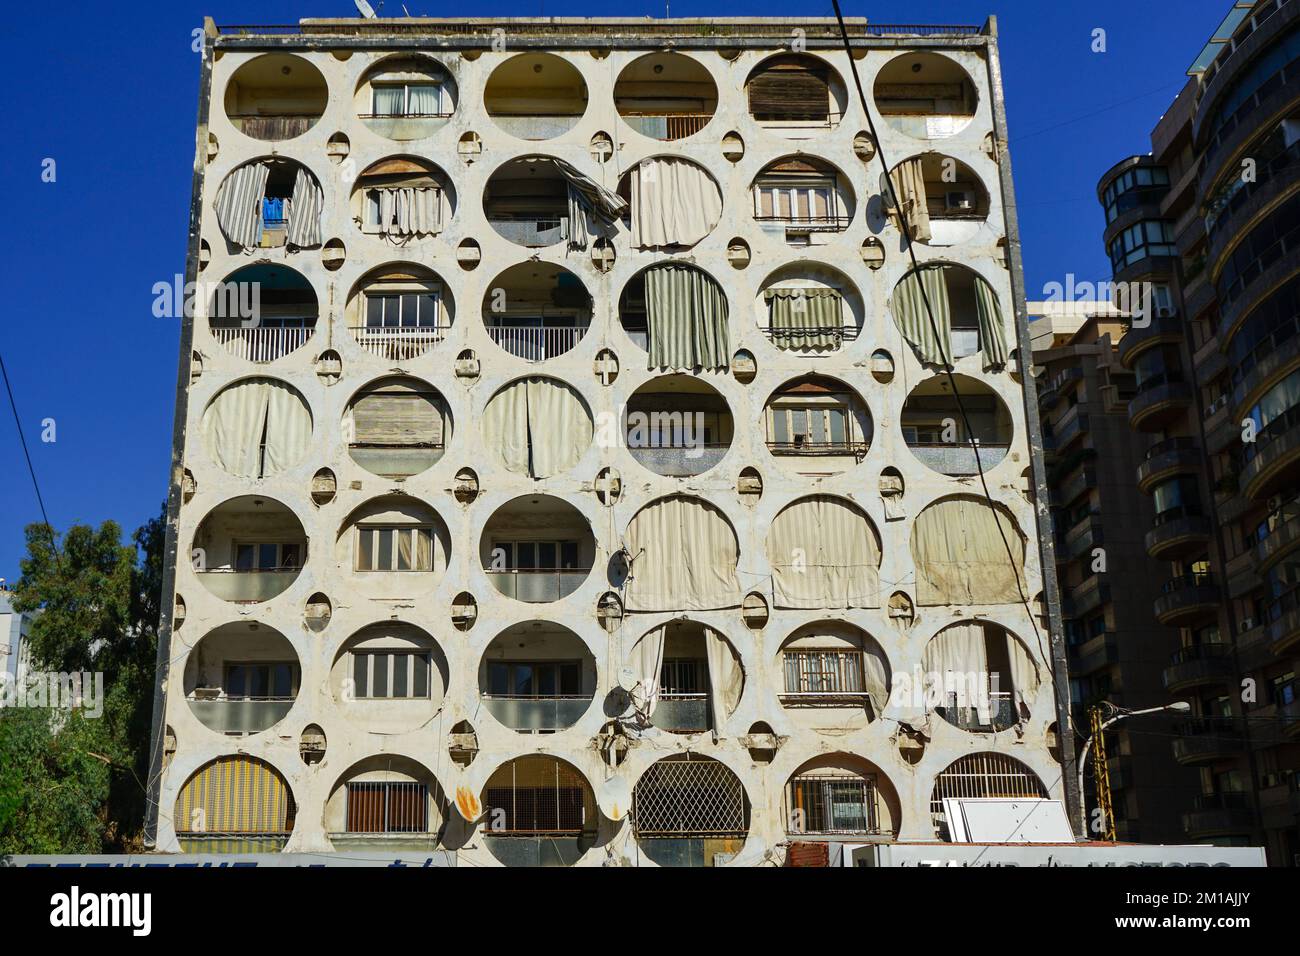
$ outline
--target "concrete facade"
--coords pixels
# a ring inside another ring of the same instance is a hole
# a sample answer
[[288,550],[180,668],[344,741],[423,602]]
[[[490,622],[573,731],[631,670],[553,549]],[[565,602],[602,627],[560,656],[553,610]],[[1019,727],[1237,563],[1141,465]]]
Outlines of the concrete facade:
[[[296,814],[286,851],[326,852],[336,848],[339,788],[357,768],[393,767],[436,784],[449,825],[442,840],[468,863],[493,863],[483,829],[457,822],[452,794],[481,794],[492,772],[520,755],[549,754],[574,767],[594,792],[616,774],[631,788],[657,760],[688,752],[720,761],[740,782],[749,805],[749,830],[732,863],[751,866],[785,856],[787,781],[811,760],[873,772],[891,825],[880,839],[934,840],[930,802],[936,776],[964,754],[1013,756],[1057,799],[1067,792],[1055,743],[1062,681],[1053,584],[1044,581],[1043,468],[1030,457],[1037,417],[1018,368],[985,372],[978,354],[958,359],[954,371],[981,384],[1005,405],[1011,420],[1010,452],[986,473],[989,490],[1026,541],[1023,586],[1030,603],[916,608],[912,623],[890,614],[891,594],[915,595],[909,536],[915,517],[937,499],[981,494],[978,479],[948,477],[926,468],[907,448],[898,424],[909,392],[937,370],[922,366],[891,318],[890,295],[911,266],[897,228],[881,211],[879,148],[892,164],[933,149],[974,170],[990,198],[987,220],[957,246],[915,246],[918,260],[957,262],[984,277],[1000,301],[1014,363],[1029,358],[993,28],[895,37],[852,23],[854,62],[869,100],[877,73],[896,57],[917,50],[940,53],[962,68],[978,94],[973,120],[962,130],[932,142],[906,135],[877,114],[880,142],[872,145],[833,20],[698,23],[690,21],[307,21],[288,34],[208,30],[200,117],[190,278],[216,283],[250,262],[289,266],[309,282],[320,307],[315,329],[305,344],[268,363],[248,363],[215,339],[201,308],[183,334],[169,549],[182,621],[164,621],[156,747],[157,849],[179,850],[174,808],[185,781],[216,757],[244,753],[274,766],[292,791]],[[692,262],[720,284],[730,304],[730,350],[753,356],[752,381],[727,371],[698,373],[726,402],[734,423],[734,438],[719,462],[697,477],[661,477],[639,464],[626,449],[593,441],[573,468],[539,481],[507,470],[484,445],[481,423],[486,403],[504,385],[529,374],[559,378],[578,392],[595,420],[615,415],[639,387],[661,375],[619,324],[619,294],[642,269],[667,259]],[[974,619],[1000,625],[1026,647],[1042,678],[1026,719],[1001,732],[970,732],[933,717],[924,747],[909,750],[907,720],[886,713],[836,726],[782,705],[782,647],[797,630],[815,622],[859,628],[881,647],[893,676],[917,669],[929,638],[950,624]],[[620,225],[609,271],[562,244],[529,250],[500,236],[486,219],[481,198],[492,174],[513,159],[542,155],[564,160],[612,190],[632,164],[654,155],[690,158],[709,172],[722,191],[722,218],[703,241],[672,254],[633,249]],[[760,594],[767,620],[746,622],[740,607],[624,616],[609,629],[597,618],[598,601],[621,584],[605,571],[623,548],[628,521],[644,506],[674,493],[702,498],[721,512],[738,539],[741,595]],[[712,629],[728,641],[745,671],[740,703],[710,734],[625,729],[630,747],[615,768],[599,746],[626,656],[646,632],[680,616]],[[844,498],[870,517],[882,549],[879,608],[794,610],[774,608],[767,534],[780,510],[811,493]],[[543,735],[516,732],[493,718],[480,696],[482,660],[499,634],[530,621],[567,627],[595,662],[593,701],[572,727]],[[250,622],[284,638],[301,668],[295,701],[273,727],[244,737],[222,736],[199,721],[177,678],[217,628]],[[593,571],[562,600],[530,604],[499,595],[479,556],[484,527],[509,502],[543,494],[569,504],[589,526],[594,552]],[[188,559],[206,516],[246,495],[283,506],[301,526],[306,560],[284,589],[258,604],[222,600]],[[346,250],[327,265],[319,248],[229,252],[213,211],[220,185],[240,164],[274,155],[310,169],[323,189],[322,241]],[[292,385],[310,409],[313,436],[302,459],[269,478],[237,479],[214,462],[201,437],[204,412],[224,387],[254,375]],[[452,422],[444,454],[431,467],[403,480],[380,478],[353,461],[342,425],[357,390],[399,370],[440,392]],[[869,409],[874,431],[865,458],[838,474],[813,479],[765,447],[765,403],[780,386],[814,372],[846,384]],[[578,277],[593,301],[590,326],[574,348],[538,363],[513,356],[490,339],[480,307],[505,269],[526,262],[558,265]],[[369,353],[346,328],[346,304],[371,269],[411,262],[435,271],[455,309],[445,340],[397,362]],[[862,303],[861,333],[834,352],[814,356],[778,349],[760,329],[754,307],[769,276],[794,265],[836,274]],[[454,186],[456,206],[440,234],[401,246],[361,232],[353,218],[350,174],[394,155],[428,159]],[[622,70],[643,55],[672,48],[705,68],[717,88],[717,110],[702,131],[666,143],[635,132],[616,111],[610,92]],[[431,637],[446,696],[395,716],[392,704],[340,699],[340,662],[365,628],[402,621]],[[483,92],[494,70],[523,52],[553,52],[581,74],[588,94],[584,113],[572,128],[545,140],[524,141],[504,131],[484,108]],[[273,143],[245,136],[222,109],[227,86],[240,66],[269,53],[299,57],[320,71],[329,92],[323,115],[305,133]],[[839,122],[797,141],[755,121],[746,105],[745,80],[766,58],[788,50],[795,28],[848,93]],[[767,164],[798,153],[830,163],[852,204],[848,226],[796,248],[754,223],[751,184]],[[376,63],[397,52],[432,57],[455,79],[456,109],[430,136],[396,143],[359,121],[355,95]],[[435,513],[446,534],[446,568],[399,582],[352,571],[350,514],[390,495]],[[580,864],[644,863],[631,822],[602,816]],[[878,488],[885,467],[902,475],[904,517],[891,521]],[[304,763],[299,745],[308,726],[324,731],[324,759]],[[479,749],[467,766],[448,752],[467,721]],[[468,631],[453,625],[453,603],[466,592],[478,607]],[[337,493],[320,505],[311,496],[314,475],[331,469]],[[318,594],[329,599],[328,624],[308,628],[305,610]],[[617,357],[617,378],[605,383],[595,357],[607,349]],[[877,350],[889,352],[894,372],[887,384],[872,373]],[[742,468],[761,475],[761,495],[739,493]],[[478,361],[476,377],[457,376],[457,360],[469,349]],[[616,501],[596,478],[608,467],[622,478]],[[593,156],[592,140],[603,133],[615,146],[604,162]],[[341,359],[341,374],[320,374],[327,349]],[[460,500],[467,467],[478,480],[472,502]],[[457,251],[469,239],[481,250],[476,267]],[[748,245],[747,265],[737,266],[737,239]],[[347,136],[346,160],[330,143]],[[776,743],[775,753],[746,745]]]

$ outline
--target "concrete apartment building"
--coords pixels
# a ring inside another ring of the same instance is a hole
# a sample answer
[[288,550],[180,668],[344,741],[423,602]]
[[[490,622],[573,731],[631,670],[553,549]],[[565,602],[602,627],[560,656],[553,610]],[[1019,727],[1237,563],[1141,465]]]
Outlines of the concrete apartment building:
[[[943,797],[1072,797],[1068,711],[1042,461],[1033,391],[995,27],[881,27],[850,21],[851,59],[834,20],[383,20],[307,20],[292,28],[206,27],[187,279],[203,285],[182,333],[169,529],[169,572],[155,723],[156,845],[160,851],[441,849],[463,864],[700,865],[781,863],[792,843],[932,841],[946,836]],[[915,675],[977,674],[979,694],[906,692]],[[895,206],[905,209],[921,268],[913,275]],[[882,197],[881,151],[892,165],[893,206]],[[950,357],[966,417],[941,369]],[[858,102],[857,69],[880,140]]]
[[[1151,498],[1139,491],[1137,472],[1147,442],[1129,427],[1128,404],[1135,394],[1134,374],[1118,360],[1129,321],[1109,302],[1029,303],[1031,327],[1046,464],[1056,542],[1055,551],[1075,727],[1089,728],[1089,709],[1102,701],[1135,711],[1168,702],[1161,675],[1179,646],[1178,632],[1157,622],[1152,609],[1163,581],[1164,565],[1146,554],[1143,538],[1155,519]],[[1170,744],[1175,718],[1168,716],[1120,722],[1107,732],[1107,769],[1116,838],[1123,842],[1169,844],[1185,842],[1180,815],[1190,808],[1199,783],[1196,771],[1176,762]],[[1083,796],[1091,813],[1095,805],[1095,762],[1090,758]]]
[[1176,760],[1201,772],[1200,792],[1182,820],[1188,839],[1265,846],[1272,865],[1294,865],[1300,852],[1300,710],[1295,675],[1300,646],[1297,479],[1300,474],[1300,340],[1296,336],[1300,283],[1300,2],[1237,3],[1189,71],[1190,79],[1152,132],[1150,154],[1126,158],[1106,173],[1097,186],[1107,223],[1104,236],[1117,283],[1148,283],[1156,295],[1148,324],[1130,329],[1118,343],[1119,362],[1135,373],[1135,392],[1128,405],[1129,422],[1148,442],[1136,471],[1138,486],[1152,497],[1155,513],[1144,540],[1146,553],[1168,567],[1152,609],[1158,621],[1180,633],[1180,645],[1162,675],[1168,694],[1191,702],[1194,715],[1171,742]]

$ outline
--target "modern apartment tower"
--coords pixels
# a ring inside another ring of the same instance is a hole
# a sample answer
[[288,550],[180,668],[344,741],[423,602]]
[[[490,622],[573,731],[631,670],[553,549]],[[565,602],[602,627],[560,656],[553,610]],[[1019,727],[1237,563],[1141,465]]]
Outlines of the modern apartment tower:
[[[271,28],[206,26],[187,278],[199,288],[182,334],[169,526],[169,572],[155,726],[156,847],[162,851],[444,851],[438,859],[469,864],[753,865],[832,856],[837,844],[946,839],[945,797],[1073,798],[1068,702],[1032,379],[995,28],[848,25],[850,53],[833,19],[346,19]],[[905,215],[919,270],[899,229]]]
[[1144,540],[1146,552],[1170,568],[1152,610],[1159,623],[1178,630],[1181,644],[1163,673],[1167,692],[1192,704],[1194,716],[1171,743],[1176,760],[1201,772],[1201,791],[1182,818],[1190,840],[1266,846],[1271,865],[1294,865],[1300,849],[1300,711],[1295,674],[1300,648],[1300,517],[1295,499],[1300,466],[1300,217],[1300,2],[1270,0],[1236,4],[1189,70],[1190,79],[1152,132],[1150,154],[1128,157],[1103,175],[1097,189],[1107,220],[1104,237],[1117,283],[1148,283],[1156,292],[1151,314],[1119,340],[1119,361],[1134,371],[1136,391],[1128,406],[1129,422],[1149,443],[1137,468],[1137,484],[1153,498],[1155,515]]

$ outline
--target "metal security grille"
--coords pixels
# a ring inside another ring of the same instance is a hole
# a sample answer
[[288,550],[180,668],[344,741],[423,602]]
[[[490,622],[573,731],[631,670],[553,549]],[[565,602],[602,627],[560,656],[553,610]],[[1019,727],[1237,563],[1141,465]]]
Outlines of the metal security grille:
[[485,787],[484,798],[488,835],[562,834],[575,835],[581,833],[586,822],[586,788],[584,779],[571,767],[553,758],[525,758],[514,760],[494,773]]
[[862,663],[862,652],[858,651],[789,651],[784,654],[785,694],[859,694],[865,691]]
[[657,762],[647,769],[635,787],[633,797],[633,818],[636,832],[641,835],[670,836],[694,836],[724,834],[744,835],[748,829],[748,815],[743,787],[739,780],[727,767],[715,760],[688,757],[670,757]]
[[428,832],[428,788],[423,784],[408,782],[360,782],[347,784],[347,833],[391,833]]
[[817,776],[796,777],[788,787],[788,807],[789,831],[799,833],[879,833],[876,809],[876,789],[874,779],[851,775]]
[[1001,754],[979,753],[961,757],[938,775],[932,794],[931,805],[932,821],[937,834],[942,835],[947,831],[942,801],[946,798],[979,798],[992,797],[1021,798],[1047,798],[1047,791],[1034,773],[1015,759]]

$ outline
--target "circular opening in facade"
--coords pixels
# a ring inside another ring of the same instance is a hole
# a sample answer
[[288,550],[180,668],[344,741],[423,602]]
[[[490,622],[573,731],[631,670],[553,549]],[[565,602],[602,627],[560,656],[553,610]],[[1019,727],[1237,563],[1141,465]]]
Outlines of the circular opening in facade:
[[957,264],[937,262],[923,264],[905,275],[896,285],[891,298],[891,309],[896,327],[922,363],[943,366],[980,353],[982,367],[987,370],[1002,369],[1008,361],[1009,346],[998,295],[989,282],[973,270]]
[[988,622],[968,621],[945,627],[930,640],[923,653],[922,669],[936,691],[926,699],[927,710],[932,710],[953,726],[972,733],[993,733],[1009,729],[1029,717],[1028,702],[1034,699],[1039,687],[1038,669],[1025,645],[1006,629]]
[[579,276],[562,267],[543,262],[527,262],[510,267],[496,277],[485,292],[482,309],[483,322],[490,338],[499,346],[514,356],[533,362],[545,361],[570,351],[582,340],[590,325],[593,306],[592,299]]
[[445,340],[454,321],[455,304],[447,285],[438,274],[423,266],[405,263],[380,267],[367,274],[352,289],[345,308],[345,318],[349,331],[364,351],[386,362],[405,361],[415,358]]
[[725,865],[742,851],[750,825],[750,803],[740,779],[725,765],[714,759],[688,753],[663,758],[646,769],[633,790],[633,829],[640,851],[658,865],[669,867],[705,867]]
[[841,839],[846,836],[873,837],[896,837],[900,826],[901,805],[894,787],[881,769],[871,762],[852,754],[837,752],[814,757],[803,764],[788,779],[785,789],[785,814],[787,833],[794,839]]
[[681,371],[727,370],[729,362],[730,341],[728,301],[722,287],[705,271],[683,262],[668,262],[649,267],[631,278],[624,287],[619,300],[619,322],[633,343],[648,353],[648,368]]
[[337,779],[327,799],[324,816],[325,829],[335,850],[430,850],[439,847],[451,805],[441,786],[431,771],[417,761],[400,755],[384,753],[358,761]]
[[478,670],[479,697],[484,708],[504,726],[520,733],[547,734],[567,729],[577,723],[590,706],[597,687],[597,672],[595,658],[582,640],[568,628],[545,621],[528,621],[511,626],[494,638],[485,651]]
[[480,800],[484,810],[483,841],[498,862],[514,867],[568,866],[576,863],[597,841],[599,817],[594,792],[584,775],[570,763],[551,756],[536,754],[516,758],[498,767],[487,780]]
[[298,162],[277,157],[264,157],[241,165],[228,174],[220,185],[215,206],[218,226],[225,240],[229,254],[251,253],[257,250],[287,247],[291,251],[320,246],[323,238],[321,220],[324,201],[322,189],[314,173]]
[[574,507],[561,499],[545,495],[525,495],[511,500],[496,510],[484,527],[480,542],[480,559],[482,568],[497,591],[504,596],[528,603],[547,603],[563,599],[578,589],[590,574],[595,562],[596,543],[587,518]]
[[743,692],[745,676],[739,654],[727,638],[717,631],[694,621],[674,620],[643,635],[632,648],[627,664],[638,681],[629,694],[634,716],[640,722],[671,733],[688,735],[721,730],[738,706]]
[[328,99],[327,84],[319,69],[306,59],[290,54],[267,54],[250,59],[235,71],[226,87],[224,106],[227,117],[234,126],[246,135],[258,140],[279,141],[295,138],[313,127],[325,110]]
[[873,420],[866,404],[852,387],[839,380],[819,375],[808,375],[785,382],[769,396],[764,408],[765,440],[768,451],[789,469],[802,476],[817,477],[838,474],[860,463],[867,455],[873,436]]
[[536,479],[550,477],[567,471],[576,465],[589,448],[593,435],[593,423],[590,410],[578,391],[559,379],[541,376],[532,376],[513,381],[494,394],[485,407],[482,419],[484,444],[509,471]]
[[443,127],[455,111],[457,100],[457,86],[449,71],[434,59],[421,56],[385,58],[365,72],[354,93],[354,108],[358,117],[366,127],[377,134],[396,141],[410,141],[428,137]]
[[[188,778],[180,790],[173,809],[173,818],[181,853],[256,853],[281,851],[289,840],[296,815],[294,796],[283,776],[267,762],[243,754],[219,757],[205,764]],[[244,794],[258,794],[256,804],[251,807]]]
[[937,775],[932,792],[930,804],[931,819],[937,839],[952,841],[943,802],[945,798],[996,798],[1045,799],[1048,794],[1039,777],[1027,766],[1014,758],[1001,753],[981,752],[960,757]]
[[273,378],[255,377],[240,380],[224,387],[212,400],[204,411],[201,424],[204,446],[212,460],[226,472],[237,477],[259,479],[271,477],[297,465],[305,456],[312,440],[312,415],[301,393],[286,382]]
[[188,655],[184,672],[185,696],[191,712],[208,729],[226,736],[243,737],[270,730],[288,714],[299,694],[301,675],[299,659],[291,643],[275,629],[255,622],[239,622],[221,626],[206,634]]
[[640,386],[627,401],[624,417],[626,444],[631,456],[651,472],[670,477],[688,477],[701,474],[719,463],[731,446],[734,428],[731,412],[725,399],[710,385],[693,376],[675,374],[655,378]]
[[[931,247],[953,246],[973,239],[987,220],[990,209],[989,195],[979,175],[963,162],[937,152],[931,152],[910,158],[898,164],[890,174],[896,200],[904,206],[910,237]],[[896,225],[902,226],[901,217]]]
[[195,573],[206,588],[218,598],[235,603],[250,604],[264,601],[283,593],[297,578],[307,558],[307,538],[301,522],[291,510],[280,502],[261,496],[248,495],[230,499],[215,507],[204,517],[194,536],[191,557]]
[[382,621],[363,628],[346,640],[334,659],[330,674],[331,690],[343,713],[371,732],[393,734],[411,732],[425,725],[442,709],[449,673],[446,658],[436,641],[421,628],[399,621]]
[[350,214],[363,234],[380,238],[399,246],[438,235],[447,227],[455,213],[457,198],[452,180],[440,167],[426,160],[397,155],[374,163],[357,177],[350,196]]
[[768,556],[771,563],[774,606],[781,608],[849,609],[880,607],[879,569],[882,557],[879,535],[871,518],[856,504],[845,498],[828,495],[813,495],[798,499],[783,508],[773,521],[767,537]]
[[960,403],[947,376],[937,375],[921,381],[909,395],[903,407],[900,421],[907,446],[919,461],[932,470],[953,477],[971,476],[991,469],[1003,460],[1008,453],[1012,439],[1012,423],[1010,413],[1001,398],[985,384],[968,376],[953,375]]
[[381,477],[404,478],[423,472],[441,460],[452,433],[452,420],[446,401],[438,390],[421,380],[410,377],[390,377],[373,382],[354,394],[345,412],[343,427],[351,459],[364,469]]
[[833,165],[815,157],[800,154],[781,158],[767,165],[752,182],[753,218],[763,233],[795,247],[826,245],[835,241],[835,235],[846,230],[854,215],[855,201],[850,181]]
[[336,542],[336,564],[356,572],[356,590],[372,598],[409,596],[413,589],[426,593],[435,587],[448,566],[450,551],[450,536],[446,524],[433,508],[417,498],[403,495],[389,495],[368,501],[351,512],[340,528]]
[[677,53],[653,53],[636,58],[620,72],[613,90],[615,107],[627,125],[644,136],[663,141],[682,139],[703,130],[715,112],[718,98],[716,85],[707,69],[693,58]]
[[723,197],[718,183],[703,166],[681,156],[657,156],[643,159],[625,172],[619,181],[618,194],[626,204],[620,215],[630,234],[629,241],[637,249],[678,251],[690,248],[708,236],[720,221],[723,209]]
[[306,343],[314,333],[319,311],[317,295],[310,282],[294,269],[278,264],[260,263],[239,268],[219,284],[210,298],[208,313],[209,330],[213,338],[237,358],[258,364],[271,362],[290,354]]
[[899,132],[917,139],[943,139],[963,131],[973,119],[979,97],[969,75],[956,61],[937,53],[909,52],[893,58],[877,74],[873,90],[874,105],[889,126]]
[[578,70],[562,57],[546,53],[528,53],[514,56],[497,66],[490,75],[483,94],[484,107],[497,126],[505,132],[520,139],[534,141],[550,139],[567,133],[575,127],[586,111],[588,96],[587,86]]
[[750,114],[759,126],[788,139],[802,140],[812,138],[838,125],[847,107],[847,91],[837,71],[826,61],[807,54],[790,53],[768,57],[751,71],[745,83],[745,91]]
[[756,317],[760,329],[779,350],[811,355],[839,351],[848,342],[856,340],[864,324],[865,306],[856,285],[839,270],[818,263],[802,262],[787,265],[768,276],[755,300]]
[[779,654],[784,683],[778,699],[794,720],[807,727],[860,727],[883,713],[889,699],[890,669],[885,653],[878,642],[858,627],[843,621],[820,621],[800,627],[783,642]]

